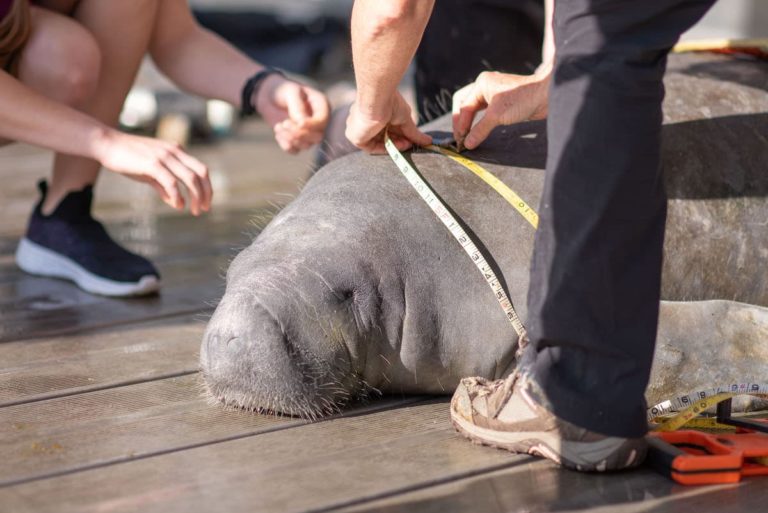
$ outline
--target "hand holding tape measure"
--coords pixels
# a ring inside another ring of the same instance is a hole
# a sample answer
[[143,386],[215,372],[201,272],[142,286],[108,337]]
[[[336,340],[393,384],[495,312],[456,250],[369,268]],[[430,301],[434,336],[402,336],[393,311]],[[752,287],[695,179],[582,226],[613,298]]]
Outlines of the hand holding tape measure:
[[[708,484],[738,482],[742,476],[768,475],[768,421],[750,421],[731,418],[731,398],[745,394],[768,398],[768,384],[744,383],[704,390],[670,399],[648,409],[648,419],[653,431],[648,437],[649,445],[648,465],[682,484]],[[385,131],[384,142],[387,153],[406,179],[449,231],[482,274],[518,336],[518,351],[528,343],[527,333],[500,281],[474,242],[416,169],[400,152]],[[429,144],[425,149],[444,155],[471,171],[504,197],[535,230],[538,226],[538,215],[525,201],[503,182],[475,162],[447,148]],[[694,427],[698,429],[724,429],[735,430],[735,434],[712,434],[690,430],[676,431],[682,427]],[[701,418],[701,414],[718,405],[718,417]]]

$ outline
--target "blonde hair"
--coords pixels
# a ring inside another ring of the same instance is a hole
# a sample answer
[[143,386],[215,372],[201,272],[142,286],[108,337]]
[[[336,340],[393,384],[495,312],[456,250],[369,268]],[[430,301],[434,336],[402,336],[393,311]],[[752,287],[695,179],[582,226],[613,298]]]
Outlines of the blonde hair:
[[10,10],[0,22],[0,66],[11,74],[16,75],[18,70],[18,66],[21,53],[29,37],[31,30],[31,18],[30,13],[29,0],[13,0]]

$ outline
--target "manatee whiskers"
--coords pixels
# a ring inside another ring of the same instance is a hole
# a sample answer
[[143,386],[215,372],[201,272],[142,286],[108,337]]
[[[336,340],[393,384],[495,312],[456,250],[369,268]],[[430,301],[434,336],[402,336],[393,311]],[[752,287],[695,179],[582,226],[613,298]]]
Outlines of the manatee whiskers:
[[204,366],[201,373],[203,380],[203,392],[210,402],[222,404],[229,408],[246,410],[254,412],[287,415],[312,420],[339,413],[343,407],[353,401],[366,400],[374,389],[360,377],[350,372],[347,361],[341,357],[336,361],[326,361],[295,345],[286,337],[284,341],[287,360],[291,362],[292,370],[283,373],[261,372],[253,368],[247,368],[247,362],[233,368],[228,367],[223,371],[214,365]]
[[[340,413],[345,406],[354,401],[363,402],[369,398],[371,391],[376,389],[365,385],[363,379],[359,381],[360,387],[354,396],[343,387],[340,382],[325,382],[312,384],[311,390],[315,393],[300,394],[289,396],[256,397],[252,392],[237,390],[231,387],[218,384],[202,375],[203,394],[208,400],[209,404],[220,404],[229,409],[245,410],[256,413],[289,416],[312,420]],[[311,376],[307,375],[305,381]]]

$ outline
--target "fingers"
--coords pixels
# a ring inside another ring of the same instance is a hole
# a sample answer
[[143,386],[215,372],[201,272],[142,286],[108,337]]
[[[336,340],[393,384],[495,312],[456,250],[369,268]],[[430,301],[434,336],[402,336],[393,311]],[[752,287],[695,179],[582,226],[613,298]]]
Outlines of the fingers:
[[154,180],[157,184],[156,189],[159,189],[163,201],[171,207],[177,210],[182,210],[185,204],[184,199],[179,188],[178,181],[172,172],[161,161],[157,163],[159,168],[155,173]]
[[212,191],[207,167],[194,158],[183,151],[180,146],[171,144],[164,144],[156,149],[157,153],[154,176],[150,177],[150,182],[161,192],[161,196],[166,203],[173,208],[181,210],[185,205],[179,182],[186,187],[190,210],[193,215],[198,216],[201,212],[210,210]]
[[308,136],[309,132],[301,128],[288,118],[272,126],[276,141],[282,150],[291,153],[295,153],[312,145]]
[[176,147],[174,153],[174,157],[184,166],[197,176],[197,182],[201,186],[200,201],[200,206],[201,210],[206,212],[210,210],[213,196],[213,191],[208,168],[203,163],[186,153],[180,148]]
[[291,153],[296,153],[309,148],[315,144],[319,143],[323,135],[322,131],[299,127],[288,118],[273,127],[275,138],[282,150]]
[[211,208],[211,204],[213,200],[213,189],[207,166],[195,158],[185,152],[178,146],[171,147],[171,155],[169,155],[169,167],[182,181],[187,188],[193,185],[193,189],[190,189],[190,195],[193,199],[197,199],[197,204],[191,202],[190,206],[193,210],[192,214],[197,215],[201,212],[208,212]]
[[347,122],[345,136],[357,147],[369,153],[384,153],[386,149],[384,145],[384,134],[386,130],[396,147],[401,151],[411,148],[414,144],[422,146],[431,144],[432,138],[418,129],[411,116],[411,108],[400,95],[396,92],[392,114],[388,120],[374,119],[370,116],[361,113],[358,109],[356,103],[351,106]]
[[396,101],[396,109],[389,125],[389,132],[394,142],[396,136],[402,136],[411,143],[421,146],[425,146],[431,144],[432,140],[431,136],[425,134],[418,129],[411,115],[411,108],[401,95],[397,94]]
[[[466,114],[461,117],[462,108],[465,102],[465,98],[471,93],[474,83],[472,83],[465,86],[454,93],[452,103],[452,114],[453,136],[456,141],[462,141],[469,129],[475,114],[465,109]],[[467,121],[467,114],[472,114]]]
[[357,108],[357,104],[353,104],[350,109],[350,113],[347,119],[345,135],[349,141],[357,147],[365,151],[369,151],[369,148],[374,148],[376,143],[383,143],[381,136],[386,125],[378,121],[368,119],[368,118],[360,113]]
[[274,131],[275,139],[281,149],[286,152],[293,154],[298,153],[300,150],[297,139],[294,137],[293,130],[289,127],[286,126],[289,120],[286,121],[274,126]]
[[264,117],[273,125],[276,141],[283,151],[294,154],[307,149],[321,141],[330,113],[330,108],[324,94],[316,90],[291,81],[287,81],[278,87],[275,100],[272,104],[263,106]]
[[486,139],[493,129],[499,125],[499,119],[491,109],[488,109],[477,124],[472,127],[464,142],[464,146],[468,149],[474,149],[482,143]]
[[399,132],[409,141],[420,146],[425,146],[432,143],[432,137],[420,131],[416,126],[414,122],[409,119],[406,123],[397,127]]
[[156,191],[164,203],[165,203],[172,208],[179,210],[178,206],[174,202],[168,194],[165,188],[159,181],[152,179],[146,181],[156,190]]
[[190,211],[195,216],[200,215],[204,202],[204,193],[201,178],[179,160],[172,154],[164,163],[169,170],[174,175],[177,180],[184,184],[188,194]]
[[330,105],[325,95],[319,91],[311,88],[305,88],[306,99],[309,105],[311,113],[310,118],[313,124],[318,125],[319,130],[324,131],[330,116]]
[[397,149],[402,152],[407,150],[413,147],[413,141],[408,137],[402,136],[398,134],[390,133],[390,138]]
[[156,189],[164,202],[174,209],[182,210],[186,203],[181,184],[186,188],[191,212],[195,215],[210,209],[213,193],[207,167],[195,158],[189,155],[178,145],[146,137],[117,133],[109,143],[111,148],[100,162],[106,167],[133,179],[150,184]]
[[481,91],[478,78],[476,82],[466,86],[455,93],[453,99],[452,111],[453,133],[455,139],[458,143],[462,143],[467,135],[470,131],[476,115],[479,111],[487,107],[487,103]]
[[310,107],[307,101],[307,96],[303,87],[293,82],[288,82],[281,88],[285,105],[290,119],[297,125],[301,126],[311,115]]

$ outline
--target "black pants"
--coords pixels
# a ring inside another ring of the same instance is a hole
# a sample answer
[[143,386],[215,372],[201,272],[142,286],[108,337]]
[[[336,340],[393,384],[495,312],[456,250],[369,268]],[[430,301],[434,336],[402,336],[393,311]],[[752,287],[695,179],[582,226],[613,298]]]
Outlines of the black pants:
[[532,265],[528,325],[536,355],[532,373],[558,416],[577,425],[607,435],[634,437],[646,433],[644,392],[650,375],[657,325],[666,205],[659,160],[664,74],[667,54],[679,36],[705,13],[715,0],[556,0],[555,15],[557,61],[550,93],[547,171]]

